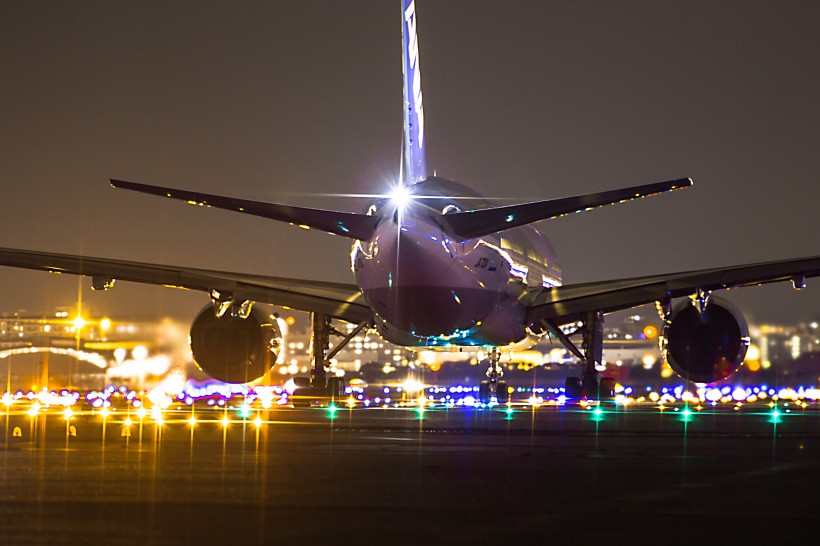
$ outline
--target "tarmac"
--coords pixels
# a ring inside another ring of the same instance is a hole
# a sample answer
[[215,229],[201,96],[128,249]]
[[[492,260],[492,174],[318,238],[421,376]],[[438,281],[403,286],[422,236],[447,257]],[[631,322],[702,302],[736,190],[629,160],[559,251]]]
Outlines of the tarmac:
[[338,544],[471,544],[602,540],[616,544],[637,543],[680,544],[801,539],[816,541],[816,502],[820,480],[820,415],[813,408],[772,417],[769,407],[704,409],[685,414],[686,406],[662,410],[648,406],[629,408],[544,407],[419,409],[278,409],[258,415],[260,422],[217,411],[197,414],[193,425],[187,412],[166,412],[162,425],[146,417],[125,425],[121,416],[75,415],[7,416],[7,445],[0,452],[0,544],[312,544],[320,541]]

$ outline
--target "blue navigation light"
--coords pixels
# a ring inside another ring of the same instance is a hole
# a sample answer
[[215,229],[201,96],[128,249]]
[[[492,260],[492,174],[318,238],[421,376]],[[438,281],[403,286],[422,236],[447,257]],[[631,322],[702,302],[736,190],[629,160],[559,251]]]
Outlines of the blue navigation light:
[[513,221],[515,217],[513,214],[511,214],[506,217],[506,222],[509,223]]

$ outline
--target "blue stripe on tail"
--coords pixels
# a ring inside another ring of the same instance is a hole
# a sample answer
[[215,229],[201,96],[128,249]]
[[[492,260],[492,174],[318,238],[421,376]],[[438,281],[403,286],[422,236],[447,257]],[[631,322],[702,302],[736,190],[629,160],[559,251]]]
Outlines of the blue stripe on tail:
[[402,16],[403,40],[404,112],[404,154],[405,170],[403,183],[410,184],[419,182],[427,178],[425,154],[424,122],[418,42],[416,28],[416,16],[414,0],[402,0],[403,8]]

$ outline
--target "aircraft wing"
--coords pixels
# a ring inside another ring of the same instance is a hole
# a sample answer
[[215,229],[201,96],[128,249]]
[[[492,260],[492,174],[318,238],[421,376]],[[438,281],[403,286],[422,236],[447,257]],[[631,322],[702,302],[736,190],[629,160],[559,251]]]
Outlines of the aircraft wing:
[[208,292],[215,290],[224,293],[231,292],[236,300],[247,300],[277,305],[304,311],[320,312],[339,319],[356,323],[365,321],[371,323],[373,318],[371,309],[366,305],[357,286],[352,284],[324,282],[227,272],[90,257],[4,248],[0,248],[0,265],[60,273],[89,276],[102,282],[112,279]]
[[820,275],[820,256],[803,258],[659,275],[568,285],[546,289],[536,294],[529,306],[527,319],[529,324],[536,324],[543,319],[558,325],[580,320],[583,313],[593,311],[612,312],[667,299],[692,295],[699,289],[709,291],[791,280],[799,287],[806,278]]

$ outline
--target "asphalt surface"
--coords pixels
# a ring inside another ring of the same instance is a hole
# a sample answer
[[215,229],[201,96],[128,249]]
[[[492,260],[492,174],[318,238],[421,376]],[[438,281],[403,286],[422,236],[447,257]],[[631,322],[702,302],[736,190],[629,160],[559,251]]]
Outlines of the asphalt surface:
[[782,416],[775,424],[763,405],[758,409],[695,412],[688,421],[680,411],[632,408],[615,412],[609,406],[600,417],[580,408],[519,408],[510,415],[503,408],[428,410],[420,417],[416,409],[339,409],[332,420],[327,409],[278,409],[265,414],[262,425],[233,417],[226,427],[219,419],[225,414],[202,415],[193,427],[187,414],[168,414],[162,426],[147,418],[124,428],[120,418],[78,415],[67,422],[61,415],[9,417],[9,432],[19,425],[21,437],[7,436],[8,444],[0,453],[0,544],[346,544],[466,544],[588,541],[683,544],[816,538],[820,465],[820,414],[810,409]]

